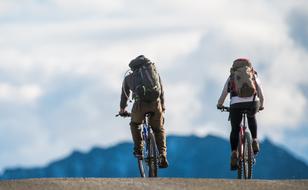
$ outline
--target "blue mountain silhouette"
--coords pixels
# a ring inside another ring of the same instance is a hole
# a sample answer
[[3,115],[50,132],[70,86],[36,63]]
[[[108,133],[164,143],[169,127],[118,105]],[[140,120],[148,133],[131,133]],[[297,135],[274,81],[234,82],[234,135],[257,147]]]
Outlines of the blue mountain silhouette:
[[[27,168],[18,168],[6,169],[0,178],[5,179],[34,178],[57,177],[138,177],[137,163],[135,158],[132,155],[132,143],[122,143],[109,148],[100,148],[96,147],[86,153],[75,151],[66,158],[50,163],[47,167]],[[213,136],[207,136],[202,138],[194,136],[171,136],[167,138],[168,148],[168,157],[170,164],[169,169],[159,170],[159,176],[166,177],[208,178],[236,178],[236,173],[229,170],[230,149],[228,140]],[[270,140],[266,139],[261,144],[261,151],[257,158],[257,162],[254,168],[253,177],[259,179],[308,179],[308,168],[307,164],[291,155],[290,153],[274,144]]]

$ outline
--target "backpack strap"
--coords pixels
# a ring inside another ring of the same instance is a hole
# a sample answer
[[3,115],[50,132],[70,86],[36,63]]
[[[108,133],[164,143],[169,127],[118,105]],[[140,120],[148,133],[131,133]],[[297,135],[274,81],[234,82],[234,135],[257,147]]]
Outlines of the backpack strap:
[[132,101],[126,92],[125,87],[125,78],[129,75],[131,74],[131,70],[130,69],[126,71],[124,75],[124,79],[122,85],[122,90],[125,96],[130,103],[132,102]]

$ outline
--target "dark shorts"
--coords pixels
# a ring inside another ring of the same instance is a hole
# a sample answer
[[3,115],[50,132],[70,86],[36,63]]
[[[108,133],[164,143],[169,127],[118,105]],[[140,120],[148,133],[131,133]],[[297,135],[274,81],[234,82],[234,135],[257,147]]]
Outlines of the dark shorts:
[[255,101],[253,102],[244,102],[232,104],[230,107],[230,113],[234,112],[238,112],[243,113],[241,112],[247,111],[247,116],[250,117],[254,116],[258,111],[260,106],[260,105],[259,101]]

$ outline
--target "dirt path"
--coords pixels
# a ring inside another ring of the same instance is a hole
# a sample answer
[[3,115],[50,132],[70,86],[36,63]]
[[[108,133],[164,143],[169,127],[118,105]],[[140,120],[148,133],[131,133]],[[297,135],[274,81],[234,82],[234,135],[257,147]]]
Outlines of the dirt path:
[[258,190],[308,190],[308,180],[253,180],[249,181],[241,180],[208,179],[166,178],[147,179],[133,178],[65,178],[59,179],[52,178],[48,179],[38,179],[16,180],[10,180],[0,181],[0,190],[104,190],[113,190],[117,189],[126,190],[124,189],[133,190],[161,190],[165,189],[172,190],[219,190],[241,190],[241,189]]

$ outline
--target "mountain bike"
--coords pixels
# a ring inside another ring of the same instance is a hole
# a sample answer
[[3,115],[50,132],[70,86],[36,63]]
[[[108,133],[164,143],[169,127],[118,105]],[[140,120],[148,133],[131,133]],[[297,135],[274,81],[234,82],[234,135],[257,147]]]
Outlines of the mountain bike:
[[[140,176],[144,178],[147,177],[157,177],[159,161],[159,154],[156,142],[154,133],[150,125],[149,124],[149,119],[153,113],[150,112],[145,114],[145,118],[143,123],[142,126],[142,137],[144,148],[142,157],[137,157],[139,172],[140,172]],[[126,113],[123,115],[118,114],[115,116],[130,117],[131,113]]]
[[[251,134],[249,130],[247,130],[246,121],[248,110],[244,110],[242,114],[242,121],[240,125],[239,139],[238,146],[238,159],[237,166],[238,176],[237,174],[238,179],[251,179],[252,177],[253,166],[255,163],[255,156],[252,147],[252,138]],[[231,108],[223,106],[223,107],[219,109],[223,112],[229,112]]]

